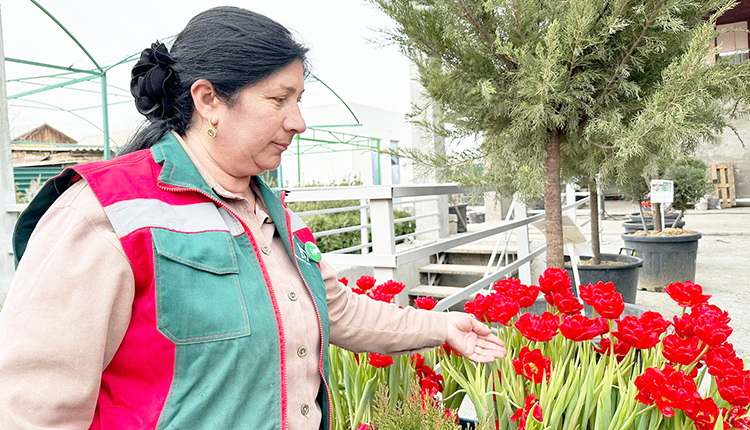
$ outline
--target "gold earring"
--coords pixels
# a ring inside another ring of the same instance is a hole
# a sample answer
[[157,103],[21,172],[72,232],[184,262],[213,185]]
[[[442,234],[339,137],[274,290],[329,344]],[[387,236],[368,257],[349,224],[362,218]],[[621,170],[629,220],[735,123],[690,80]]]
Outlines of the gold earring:
[[211,123],[207,131],[209,138],[215,138],[217,134],[217,131],[216,124]]

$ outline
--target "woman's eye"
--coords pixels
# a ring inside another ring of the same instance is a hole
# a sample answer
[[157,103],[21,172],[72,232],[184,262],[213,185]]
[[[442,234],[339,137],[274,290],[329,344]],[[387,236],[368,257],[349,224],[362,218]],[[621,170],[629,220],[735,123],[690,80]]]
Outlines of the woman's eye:
[[274,99],[277,103],[281,104],[285,102],[286,101],[286,97],[275,97]]

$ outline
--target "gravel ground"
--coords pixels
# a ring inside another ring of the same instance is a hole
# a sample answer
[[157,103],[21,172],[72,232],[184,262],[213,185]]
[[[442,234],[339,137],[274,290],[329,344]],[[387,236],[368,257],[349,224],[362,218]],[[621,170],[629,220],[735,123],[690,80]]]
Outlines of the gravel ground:
[[[750,207],[737,207],[727,209],[703,211],[689,211],[685,217],[685,229],[697,231],[702,234],[699,244],[696,277],[693,281],[703,286],[704,293],[712,295],[710,302],[727,311],[732,319],[731,325],[734,331],[729,339],[734,345],[739,356],[746,359],[750,358],[750,270],[745,274],[744,269],[750,269]],[[621,224],[628,213],[636,212],[637,208],[627,201],[608,201],[604,204],[607,217],[603,223],[602,242],[602,252],[618,253],[623,244],[620,234],[625,231]],[[659,311],[666,319],[683,312],[665,293],[638,290],[636,303],[650,310]]]

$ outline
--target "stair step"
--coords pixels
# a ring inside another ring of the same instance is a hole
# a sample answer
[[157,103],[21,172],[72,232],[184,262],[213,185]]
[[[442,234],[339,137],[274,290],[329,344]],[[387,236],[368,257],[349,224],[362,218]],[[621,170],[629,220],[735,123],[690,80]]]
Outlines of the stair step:
[[[494,249],[493,245],[484,246],[480,245],[464,245],[442,252],[448,254],[474,254],[485,255],[490,256]],[[507,253],[511,255],[517,254],[517,250],[515,245],[509,245],[508,248]],[[500,255],[502,252],[502,248],[497,251],[497,255]]]
[[[419,286],[412,288],[408,291],[409,296],[416,297],[429,296],[437,299],[441,299],[449,296],[463,289],[462,287],[449,286],[431,285],[419,285]],[[475,293],[471,296],[473,297],[477,294]]]
[[425,273],[438,273],[443,274],[466,275],[470,275],[483,276],[487,266],[456,264],[428,264],[420,268],[420,272]]

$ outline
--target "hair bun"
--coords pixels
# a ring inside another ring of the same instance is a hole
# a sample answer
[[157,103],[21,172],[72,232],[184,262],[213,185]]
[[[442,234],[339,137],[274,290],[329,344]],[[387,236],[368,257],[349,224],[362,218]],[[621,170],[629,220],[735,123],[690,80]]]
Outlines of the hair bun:
[[171,65],[175,63],[165,44],[156,42],[142,52],[139,60],[132,69],[130,87],[131,93],[134,97],[137,110],[153,122],[171,117],[173,104],[170,96],[173,89],[178,83],[177,75]]

